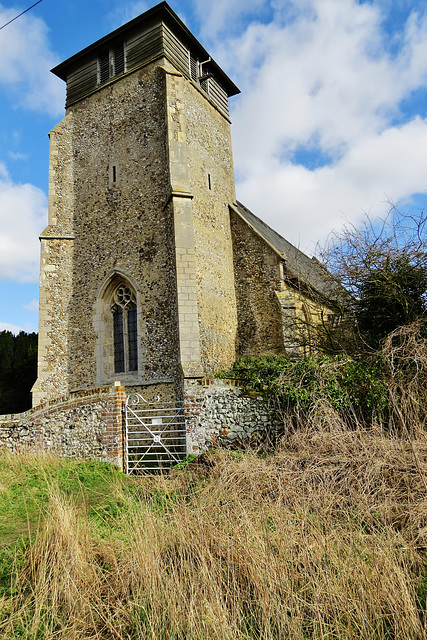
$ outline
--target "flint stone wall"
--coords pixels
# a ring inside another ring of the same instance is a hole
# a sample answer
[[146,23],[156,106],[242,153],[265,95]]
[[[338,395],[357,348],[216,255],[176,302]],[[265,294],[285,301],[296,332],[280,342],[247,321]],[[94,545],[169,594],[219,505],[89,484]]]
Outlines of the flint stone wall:
[[28,451],[42,451],[54,453],[62,457],[93,458],[109,462],[123,468],[123,410],[125,399],[125,392],[123,387],[97,389],[90,392],[79,392],[57,401],[42,405],[21,414],[0,416],[0,445],[13,453]]
[[[21,414],[0,416],[0,445],[13,453],[28,451],[40,451],[51,452],[62,457],[93,458],[115,464],[124,470],[125,410],[126,392],[125,387],[103,387],[95,390],[76,392],[60,400],[46,403]],[[273,415],[268,405],[262,398],[245,395],[238,382],[233,380],[203,379],[184,379],[184,394],[187,440],[187,454],[197,454],[216,444],[223,445],[246,442],[253,439],[267,429],[274,429]]]
[[184,395],[186,416],[187,438],[187,454],[197,454],[203,452],[211,446],[217,444],[223,445],[248,442],[267,430],[276,428],[272,411],[262,397],[252,397],[245,395],[238,381],[232,380],[206,379],[184,380]]

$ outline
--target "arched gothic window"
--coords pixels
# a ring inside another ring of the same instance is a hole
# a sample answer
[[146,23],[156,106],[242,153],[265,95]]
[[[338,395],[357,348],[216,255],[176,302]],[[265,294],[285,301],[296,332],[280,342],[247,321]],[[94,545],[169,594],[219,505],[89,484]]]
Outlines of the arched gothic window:
[[120,284],[115,290],[112,296],[111,303],[111,310],[113,318],[114,365],[114,373],[137,371],[138,367],[137,334],[137,308],[135,296],[132,290],[126,284]]

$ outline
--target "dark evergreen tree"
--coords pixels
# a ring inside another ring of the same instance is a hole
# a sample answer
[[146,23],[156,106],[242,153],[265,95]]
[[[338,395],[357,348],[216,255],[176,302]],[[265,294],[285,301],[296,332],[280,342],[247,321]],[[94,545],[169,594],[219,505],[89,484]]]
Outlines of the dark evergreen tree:
[[1,331],[0,336],[0,414],[17,413],[27,410],[31,407],[31,389],[37,377],[37,334],[21,332],[15,337],[10,331]]

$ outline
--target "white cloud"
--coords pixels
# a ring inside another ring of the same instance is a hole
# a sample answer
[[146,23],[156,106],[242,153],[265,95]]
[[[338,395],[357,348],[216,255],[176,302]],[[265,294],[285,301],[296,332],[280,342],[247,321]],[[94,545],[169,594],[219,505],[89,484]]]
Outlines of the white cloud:
[[[322,238],[346,218],[357,223],[363,209],[381,215],[387,208],[387,196],[396,201],[408,200],[412,194],[427,191],[427,121],[420,117],[401,113],[402,101],[411,97],[414,91],[427,88],[427,14],[413,12],[407,21],[394,30],[394,47],[389,47],[388,34],[384,31],[385,5],[354,0],[274,0],[262,3],[264,9],[274,10],[274,19],[266,19],[267,11],[258,22],[252,20],[238,37],[223,38],[219,31],[212,53],[242,90],[242,96],[232,102],[234,156],[237,176],[237,196],[281,233],[304,248]],[[255,0],[244,2],[233,0],[228,10],[220,3],[219,24],[227,18],[240,7],[241,16],[255,11],[260,3]],[[319,152],[320,168],[308,168],[296,163],[295,154],[302,150]],[[209,28],[210,13],[207,9],[205,30]],[[327,164],[321,161],[324,156],[330,158]],[[202,0],[194,0],[199,8]]]
[[28,154],[17,152],[15,152],[9,151],[8,155],[12,160],[17,161],[21,160],[24,161],[28,160]]
[[[417,119],[398,128],[389,128],[381,134],[363,138],[356,144],[335,164],[311,171],[303,167],[273,160],[265,166],[259,164],[255,179],[252,173],[240,183],[240,192],[244,193],[243,202],[250,203],[253,210],[287,238],[300,246],[303,250],[312,249],[316,241],[324,239],[329,232],[342,226],[347,219],[357,225],[363,217],[363,212],[381,216],[389,209],[388,199],[407,200],[413,194],[427,190],[427,120]],[[403,169],[409,167],[409,172]]]
[[124,24],[148,10],[152,6],[151,3],[142,0],[128,3],[122,3],[109,13],[108,18],[113,27],[116,28],[118,24],[120,25]]
[[21,331],[23,331],[22,327],[12,324],[8,323],[0,322],[0,331],[9,331],[15,335],[16,335]]
[[242,22],[250,16],[255,16],[260,13],[267,3],[263,0],[236,0],[217,0],[209,3],[204,0],[194,0],[194,5],[196,13],[202,24],[201,34],[200,35],[202,42],[213,39],[218,36],[223,37],[225,32],[234,30],[240,26]]
[[47,199],[43,191],[30,184],[16,184],[12,182],[4,165],[0,164],[0,279],[8,279],[26,282],[37,282],[39,270],[39,245],[38,236],[46,224],[47,214]]
[[[0,41],[0,84],[6,92],[11,93],[21,106],[31,110],[45,112],[56,117],[63,112],[64,98],[64,83],[56,77],[49,70],[58,63],[59,59],[52,51],[49,43],[47,26],[41,19],[28,14],[13,22],[2,30]],[[19,9],[6,8],[0,5],[0,20],[2,24],[16,16]]]
[[23,310],[24,309],[31,312],[38,312],[39,308],[39,300],[37,299],[33,299],[27,304],[23,306]]

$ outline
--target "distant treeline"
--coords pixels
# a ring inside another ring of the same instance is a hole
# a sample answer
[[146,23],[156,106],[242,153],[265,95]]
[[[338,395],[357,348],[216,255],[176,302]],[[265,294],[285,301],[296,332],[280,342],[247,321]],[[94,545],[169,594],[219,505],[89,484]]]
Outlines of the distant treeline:
[[8,331],[0,331],[0,414],[17,413],[27,410],[31,407],[31,389],[37,377],[37,359],[38,337],[37,333],[26,333],[22,331],[16,336]]

